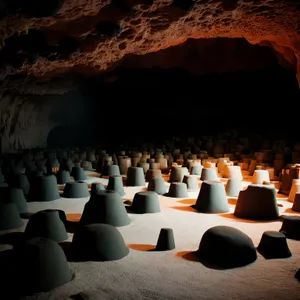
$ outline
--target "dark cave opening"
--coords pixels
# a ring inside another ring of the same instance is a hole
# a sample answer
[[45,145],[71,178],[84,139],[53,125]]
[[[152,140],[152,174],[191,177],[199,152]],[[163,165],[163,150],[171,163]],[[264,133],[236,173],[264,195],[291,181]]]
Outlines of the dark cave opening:
[[79,88],[88,106],[85,121],[85,130],[78,129],[78,144],[124,143],[134,141],[162,140],[175,135],[196,135],[213,134],[232,129],[236,129],[247,134],[256,133],[269,137],[293,138],[287,128],[296,125],[297,119],[289,113],[289,105],[299,100],[300,93],[294,70],[286,69],[279,65],[277,58],[270,48],[251,45],[244,39],[217,39],[201,41],[197,40],[188,41],[184,44],[154,53],[138,56],[125,57],[118,67],[100,76],[91,77],[82,82]]
[[60,126],[50,132],[47,142],[50,147],[113,144],[121,144],[140,141],[163,140],[175,135],[181,136],[215,134],[228,130],[235,129],[247,134],[258,133],[267,137],[293,138],[287,128],[296,125],[297,118],[289,113],[289,106],[299,99],[300,93],[294,70],[283,68],[271,48],[250,44],[244,39],[219,38],[215,39],[195,40],[191,39],[180,45],[144,55],[135,55],[125,56],[118,66],[102,74],[92,76],[79,80],[77,92],[84,103],[84,108],[75,122],[66,124],[63,115]]

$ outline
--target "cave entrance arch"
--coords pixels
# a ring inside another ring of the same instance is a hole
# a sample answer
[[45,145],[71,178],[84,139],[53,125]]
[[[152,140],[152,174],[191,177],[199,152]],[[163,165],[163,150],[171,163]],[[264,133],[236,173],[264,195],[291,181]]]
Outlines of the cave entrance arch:
[[[280,107],[274,105],[274,99],[281,99],[282,103],[288,99],[292,102],[299,99],[300,93],[295,71],[288,63],[278,59],[278,54],[267,45],[253,45],[243,38],[215,38],[211,39],[189,39],[182,44],[144,55],[126,55],[118,64],[116,68],[87,80],[88,91],[91,99],[94,98],[94,107],[91,111],[92,117],[99,126],[99,132],[103,124],[107,124],[111,122],[109,111],[119,112],[115,122],[116,126],[126,129],[120,131],[120,136],[115,140],[138,139],[139,124],[143,124],[144,135],[151,133],[156,139],[160,135],[177,133],[186,134],[187,128],[195,134],[204,127],[214,133],[220,129],[219,125],[232,127],[255,126],[255,118],[259,116],[263,117],[264,131],[271,131],[281,126]],[[130,105],[124,100],[121,106],[115,105],[112,110],[111,101],[99,101],[99,90],[104,95],[109,95],[110,99],[130,99]]]
[[49,134],[48,132],[47,141],[47,145],[51,147],[64,147],[68,145],[68,137],[67,130],[62,126],[57,126],[50,130]]
[[83,133],[77,128],[75,129],[71,127],[73,126],[67,126],[59,125],[61,126],[57,126],[50,130],[50,131],[47,138],[47,143],[48,147],[57,148],[64,147],[69,148],[67,147],[78,146],[85,143],[86,142],[82,139]]
[[[95,133],[90,127],[82,126],[84,125],[79,126],[76,124],[72,124],[68,126],[61,125],[51,129],[49,133],[47,139],[47,143],[48,147],[57,148],[63,147],[67,148],[72,147],[85,147],[89,145],[95,145],[96,140],[95,137]],[[85,120],[88,124],[89,120],[89,115],[86,115]]]

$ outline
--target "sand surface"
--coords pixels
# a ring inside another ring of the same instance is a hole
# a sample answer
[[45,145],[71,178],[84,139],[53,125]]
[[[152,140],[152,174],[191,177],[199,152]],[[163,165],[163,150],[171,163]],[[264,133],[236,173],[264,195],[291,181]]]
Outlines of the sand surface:
[[[217,225],[225,225],[232,226],[241,230],[252,238],[253,242],[257,246],[264,231],[269,230],[279,231],[282,221],[262,222],[256,222],[236,218],[232,215],[236,198],[228,198],[232,212],[221,214],[204,214],[196,212],[189,206],[196,201],[198,191],[188,193],[190,197],[183,199],[160,196],[161,213],[151,214],[129,214],[131,221],[130,225],[118,228],[130,250],[129,255],[121,260],[109,262],[99,262],[69,263],[76,276],[73,281],[50,292],[22,298],[43,300],[84,299],[94,300],[141,299],[216,300],[227,299],[259,300],[300,299],[300,283],[293,277],[300,265],[300,241],[287,240],[293,257],[285,259],[266,260],[258,252],[258,258],[254,263],[244,267],[228,270],[219,270],[211,269],[193,258],[190,253],[198,248],[200,240],[206,230]],[[81,212],[88,198],[70,199],[62,198],[58,200],[46,203],[28,203],[29,211],[34,212],[47,208],[53,208],[62,209],[76,219]],[[147,251],[155,247],[160,230],[163,226],[173,228],[176,246],[174,250],[163,252]],[[278,203],[281,214],[298,214],[290,210],[291,204],[284,195],[278,195]],[[146,188],[142,187],[125,187],[126,194],[123,200],[132,200],[134,193]],[[101,179],[93,172],[88,171],[88,183],[100,181],[106,184],[108,179]],[[251,181],[250,177],[243,182],[245,186]],[[9,245],[0,245],[2,249],[9,248]],[[69,234],[70,242],[73,234]]]

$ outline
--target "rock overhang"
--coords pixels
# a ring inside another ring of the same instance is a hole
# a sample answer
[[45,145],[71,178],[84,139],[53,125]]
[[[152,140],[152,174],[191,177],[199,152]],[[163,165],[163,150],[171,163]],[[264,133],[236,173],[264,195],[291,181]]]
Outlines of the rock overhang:
[[[0,21],[0,37],[2,41],[2,48],[0,52],[1,72],[1,80],[8,80],[13,76],[23,76],[44,81],[70,73],[83,74],[96,74],[110,70],[118,65],[127,56],[133,54],[141,55],[161,50],[181,44],[190,39],[229,38],[245,38],[249,43],[271,47],[295,72],[300,80],[300,1],[266,0],[226,0],[222,1],[210,0],[163,0],[159,1],[145,0],[114,0],[110,1],[90,0],[64,0],[48,1],[26,0],[21,6],[17,0],[10,2],[8,0]],[[14,3],[14,7],[9,7],[9,3]]]

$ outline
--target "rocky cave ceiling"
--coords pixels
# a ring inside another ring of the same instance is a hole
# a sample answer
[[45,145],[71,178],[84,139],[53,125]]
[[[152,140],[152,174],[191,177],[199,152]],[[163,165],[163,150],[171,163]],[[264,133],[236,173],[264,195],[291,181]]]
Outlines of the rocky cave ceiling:
[[[147,87],[139,74],[140,70],[163,68],[167,70],[184,69],[190,74],[202,75],[211,72],[234,72],[244,70],[270,70],[260,75],[261,83],[267,86],[265,94],[259,93],[260,85],[255,90],[256,82],[246,82],[247,86],[242,86],[233,79],[234,84],[247,91],[247,97],[260,96],[258,101],[267,103],[275,98],[270,93],[270,89],[275,90],[273,94],[277,97],[295,99],[288,96],[288,91],[293,89],[293,84],[284,86],[283,82],[272,82],[279,64],[291,73],[299,96],[296,75],[300,84],[300,1],[264,0],[107,0],[0,0],[0,154],[26,148],[39,147],[46,147],[48,134],[60,126],[68,128],[68,136],[74,135],[74,143],[80,141],[95,124],[86,121],[87,116],[93,115],[92,119],[98,120],[99,114],[103,118],[108,108],[99,107],[103,101],[97,101],[106,93],[98,83],[104,83],[107,88],[117,92],[112,98],[120,99],[123,90],[113,88],[117,78],[122,80],[123,87]],[[203,81],[192,84],[192,78],[183,73],[162,73],[149,76],[156,79],[157,88],[167,85],[166,78],[173,76],[177,81],[169,78],[169,85],[178,87],[181,83],[183,94],[174,91],[180,99],[184,99],[186,90],[193,86],[224,92],[226,81],[218,89],[214,89],[215,80],[210,85]],[[82,84],[90,91],[96,88],[95,96],[80,92],[76,88]],[[136,100],[132,100],[131,106],[139,110],[140,92],[135,92]],[[139,68],[128,77],[127,71],[122,73],[122,69]],[[150,85],[155,94],[153,82],[146,79],[146,84]],[[101,140],[108,132],[96,137]],[[167,110],[173,116],[173,106]],[[239,93],[234,92],[235,97],[239,100]],[[192,117],[188,111],[184,118]],[[199,100],[199,104],[211,101]],[[180,80],[185,77],[184,85]],[[77,132],[80,126],[82,133]],[[215,95],[217,100],[221,95]],[[141,119],[145,115],[139,114]]]
[[[119,65],[148,66],[152,53],[178,45],[184,44],[189,46],[189,67],[193,66],[193,57],[195,50],[193,39],[202,40],[201,47],[209,48],[214,42],[204,39],[227,38],[242,38],[254,45],[266,46],[273,50],[282,66],[294,71],[300,83],[300,1],[266,0],[157,0],[43,0],[0,0],[0,78],[3,88],[14,88],[31,93],[63,93],[72,87],[74,76],[88,76],[92,74],[99,74],[114,69]],[[217,44],[214,56],[224,57],[224,51],[234,53],[235,46],[243,47],[243,42],[221,42]],[[167,62],[165,52],[156,59],[156,64],[161,64],[167,67],[180,67],[180,62]],[[267,66],[271,61],[261,53],[260,58],[262,63]],[[148,63],[140,62],[138,55],[149,56]],[[252,63],[256,59],[248,59],[248,65]]]

